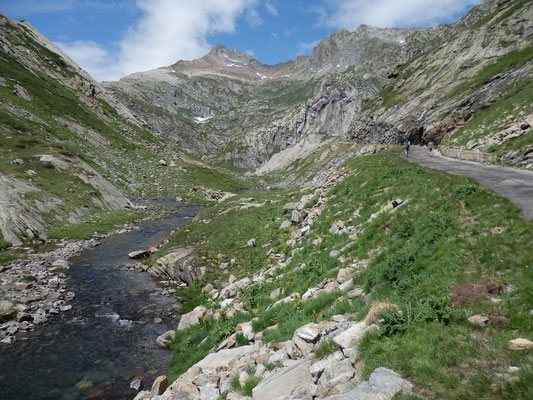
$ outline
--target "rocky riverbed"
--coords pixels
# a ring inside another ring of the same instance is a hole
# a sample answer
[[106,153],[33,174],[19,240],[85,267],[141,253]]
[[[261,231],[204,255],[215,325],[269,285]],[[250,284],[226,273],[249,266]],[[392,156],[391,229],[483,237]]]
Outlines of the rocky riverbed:
[[[59,248],[48,252],[28,255],[28,259],[21,259],[0,267],[1,276],[0,297],[0,314],[4,319],[15,318],[0,325],[0,343],[9,344],[14,340],[15,334],[33,330],[37,325],[47,322],[49,318],[61,312],[71,311],[72,307],[69,303],[75,297],[75,293],[67,289],[68,272],[70,265],[68,259],[78,254],[85,249],[99,245],[104,237],[96,237],[90,240],[80,241],[62,241],[55,243]],[[122,229],[123,233],[128,229]]]
[[179,306],[173,295],[174,289],[170,280],[154,280],[128,258],[128,252],[153,246],[169,235],[171,231],[194,217],[201,207],[182,205],[163,218],[145,220],[137,227],[127,227],[116,234],[78,242],[61,241],[56,243],[57,249],[32,255],[3,267],[2,278],[2,304],[11,319],[1,325],[4,344],[0,346],[0,390],[3,399],[33,398],[37,399],[118,398],[134,397],[135,391],[129,387],[132,379],[149,382],[165,371],[170,360],[170,353],[156,346],[156,338],[170,328],[175,328],[179,317],[177,310]]

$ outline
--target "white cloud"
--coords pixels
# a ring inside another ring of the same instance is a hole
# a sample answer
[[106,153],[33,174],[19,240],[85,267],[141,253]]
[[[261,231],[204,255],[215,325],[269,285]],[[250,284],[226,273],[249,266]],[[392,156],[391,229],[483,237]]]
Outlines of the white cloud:
[[112,61],[109,51],[103,46],[97,43],[90,41],[76,41],[71,43],[61,42],[55,42],[56,45],[79,65],[94,77],[105,76],[110,72]]
[[482,2],[482,0],[367,0],[329,0],[329,5],[334,11],[326,18],[321,17],[321,22],[331,26],[353,30],[361,24],[365,24],[383,27],[404,27],[433,25],[457,17],[467,8]]
[[207,39],[208,35],[218,33],[231,33],[235,31],[237,17],[255,8],[258,0],[204,0],[200,1],[180,0],[137,0],[137,6],[142,12],[141,18],[125,34],[116,51],[108,50],[94,43],[88,42],[60,43],[59,46],[94,77],[98,80],[115,80],[132,73],[170,65],[181,59],[193,59],[205,55],[210,49]]
[[255,57],[255,54],[253,50],[251,49],[249,49],[245,51],[245,53],[253,57]]
[[272,0],[266,0],[265,5],[265,7],[269,13],[273,16],[277,16],[279,13],[277,9]]
[[264,23],[264,21],[259,14],[259,13],[256,8],[249,8],[246,13],[246,20],[250,26],[254,29],[258,28],[260,26]]

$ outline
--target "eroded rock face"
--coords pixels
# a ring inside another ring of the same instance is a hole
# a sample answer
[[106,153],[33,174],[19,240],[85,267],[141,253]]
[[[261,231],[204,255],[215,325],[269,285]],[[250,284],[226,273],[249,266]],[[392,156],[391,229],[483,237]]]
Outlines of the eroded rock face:
[[[507,71],[466,98],[459,96],[441,99],[450,87],[477,76],[483,67],[510,51],[525,48],[531,33],[531,7],[524,7],[497,24],[492,24],[497,18],[482,23],[474,29],[469,28],[500,7],[505,13],[504,1],[489,0],[476,7],[457,23],[425,29],[382,29],[362,25],[354,32],[341,30],[326,38],[307,56],[275,66],[263,65],[252,57],[236,50],[217,46],[206,56],[192,61],[181,61],[168,67],[131,75],[105,86],[160,133],[172,138],[195,154],[210,160],[235,160],[235,165],[244,168],[258,168],[262,174],[292,158],[291,153],[300,153],[303,158],[308,150],[318,148],[325,135],[367,143],[395,144],[408,137],[413,141],[437,142],[489,104],[510,84],[531,74],[531,64],[520,70]],[[296,104],[282,104],[278,101],[272,102],[268,93],[273,90],[297,94]],[[399,104],[384,104],[379,92],[387,83],[397,95]],[[231,150],[223,154],[213,155],[233,141],[236,147],[246,148],[246,152]],[[183,124],[177,114],[181,108],[191,112],[190,124]],[[415,59],[408,70],[395,68],[415,56],[425,52],[427,56]],[[221,129],[236,129],[240,132],[231,138],[216,133]],[[154,106],[166,109],[167,115],[153,112]],[[195,134],[199,129],[209,136],[209,141]]]
[[51,205],[60,203],[60,199],[50,199],[47,205],[46,199],[43,202],[26,200],[24,195],[30,193],[39,193],[39,188],[19,180],[5,176],[0,173],[0,228],[5,241],[11,242],[14,246],[22,243],[21,238],[45,237],[46,225],[40,213]]
[[150,271],[160,276],[169,278],[179,283],[190,285],[195,280],[202,277],[206,271],[206,267],[196,267],[196,258],[193,253],[195,249],[182,247],[183,248],[178,248],[157,260],[156,264],[150,267]]

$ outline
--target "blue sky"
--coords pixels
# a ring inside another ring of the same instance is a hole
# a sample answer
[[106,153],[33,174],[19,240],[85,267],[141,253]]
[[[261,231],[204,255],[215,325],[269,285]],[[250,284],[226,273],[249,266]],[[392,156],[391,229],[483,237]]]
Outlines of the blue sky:
[[455,21],[482,0],[251,0],[0,0],[0,11],[11,18],[26,19],[98,80],[114,80],[131,73],[169,65],[180,59],[191,59],[203,56],[214,45],[219,43],[251,54],[266,65],[290,60],[301,54],[307,54],[318,42],[338,29],[354,30],[362,23],[383,27],[401,27],[426,26]]

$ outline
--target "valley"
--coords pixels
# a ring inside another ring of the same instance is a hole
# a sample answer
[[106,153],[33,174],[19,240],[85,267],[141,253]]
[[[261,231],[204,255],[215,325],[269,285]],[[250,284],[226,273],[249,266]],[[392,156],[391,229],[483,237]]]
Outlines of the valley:
[[[217,45],[203,57],[125,76],[117,81],[99,83],[28,22],[0,17],[0,390],[8,398],[48,399],[225,400],[248,399],[527,399],[533,397],[533,242],[531,186],[533,179],[533,4],[526,0],[484,0],[456,22],[427,28],[378,28],[363,24],[354,31],[340,30],[320,42],[308,55],[275,65],[264,65],[247,53]],[[430,157],[424,147],[433,141],[437,153]],[[410,158],[402,156],[405,141],[411,142]]]

